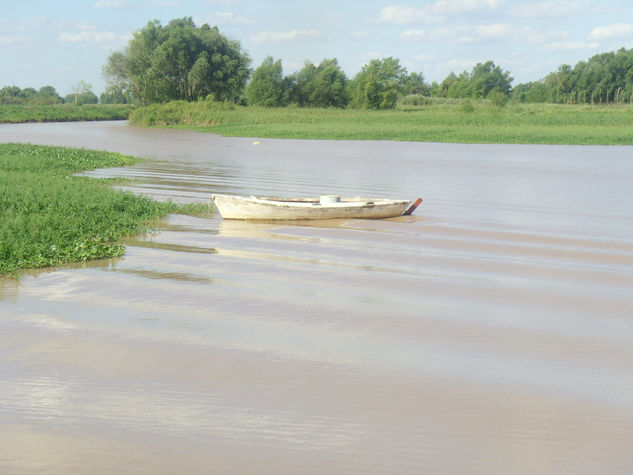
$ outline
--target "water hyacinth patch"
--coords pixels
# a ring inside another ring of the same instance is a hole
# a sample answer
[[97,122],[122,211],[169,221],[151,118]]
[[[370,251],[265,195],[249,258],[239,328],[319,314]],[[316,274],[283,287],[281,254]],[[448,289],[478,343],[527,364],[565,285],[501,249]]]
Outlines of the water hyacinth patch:
[[97,168],[131,165],[140,159],[116,153],[58,147],[17,144],[0,144],[0,247],[0,274],[10,274],[26,268],[37,268],[123,255],[125,248],[116,242],[124,236],[141,234],[151,229],[157,219],[171,212],[201,212],[206,205],[192,206],[157,202],[147,197],[112,188],[110,180],[73,176],[76,172]]

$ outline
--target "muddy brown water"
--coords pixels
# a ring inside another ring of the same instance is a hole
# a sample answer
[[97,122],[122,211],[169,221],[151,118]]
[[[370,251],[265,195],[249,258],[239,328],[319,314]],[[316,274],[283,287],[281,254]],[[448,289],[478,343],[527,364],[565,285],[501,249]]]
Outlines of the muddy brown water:
[[138,129],[121,122],[99,123],[0,125],[0,141],[18,141],[115,150],[152,159],[133,168],[95,171],[90,175],[130,177],[139,180],[130,188],[163,200],[206,201],[213,192],[295,196],[330,193],[425,200],[414,216],[377,221],[357,220],[287,224],[230,222],[219,218],[167,217],[154,235],[128,239],[124,258],[28,273],[18,282],[0,279],[0,473],[614,473],[633,473],[633,148],[627,147],[510,146],[337,141],[304,141],[234,138],[180,131]]

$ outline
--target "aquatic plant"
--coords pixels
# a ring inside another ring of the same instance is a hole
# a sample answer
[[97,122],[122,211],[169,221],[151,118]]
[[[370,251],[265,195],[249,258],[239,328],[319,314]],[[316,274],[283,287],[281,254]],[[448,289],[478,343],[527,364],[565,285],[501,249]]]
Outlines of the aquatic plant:
[[124,236],[140,234],[150,230],[157,219],[170,212],[200,213],[206,205],[181,205],[157,202],[147,197],[112,188],[111,180],[74,176],[75,172],[102,167],[126,166],[138,162],[137,158],[116,153],[58,147],[18,144],[0,144],[0,247],[0,274],[10,274],[22,269],[52,266],[67,263],[123,255],[125,248],[116,242]]

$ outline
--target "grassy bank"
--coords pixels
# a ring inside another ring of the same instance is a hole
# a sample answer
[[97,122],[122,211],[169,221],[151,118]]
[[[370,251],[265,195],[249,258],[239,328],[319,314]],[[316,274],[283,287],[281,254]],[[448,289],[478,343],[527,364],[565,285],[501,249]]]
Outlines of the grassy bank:
[[129,165],[140,159],[115,153],[56,147],[16,144],[0,144],[0,274],[12,274],[22,269],[54,266],[60,264],[123,255],[124,247],[115,243],[122,237],[146,232],[159,217],[171,212],[199,213],[206,211],[206,205],[178,205],[171,203],[160,203],[147,198],[112,188],[110,180],[98,180],[93,178],[73,176],[76,172],[97,168]]
[[264,108],[223,105],[204,101],[191,103],[181,101],[135,109],[129,117],[132,124],[147,126],[171,126],[221,134],[227,136],[314,139],[391,140],[437,142],[482,143],[567,144],[590,145],[633,144],[633,106],[588,106],[541,104],[510,104],[503,107],[493,106],[486,102],[474,103],[454,101],[438,102],[423,106],[411,106],[406,109],[379,111],[340,109]]
[[123,120],[128,118],[131,109],[128,105],[88,104],[79,106],[70,104],[56,104],[54,105],[0,105],[0,123],[48,122],[77,121],[112,120]]

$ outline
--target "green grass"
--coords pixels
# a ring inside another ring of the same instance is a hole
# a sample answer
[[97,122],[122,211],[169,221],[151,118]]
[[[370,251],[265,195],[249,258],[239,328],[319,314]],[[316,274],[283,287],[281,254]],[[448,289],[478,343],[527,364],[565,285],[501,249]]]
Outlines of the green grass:
[[17,144],[0,144],[0,274],[15,274],[23,269],[53,266],[61,264],[123,255],[125,248],[116,242],[124,236],[141,234],[151,229],[156,220],[167,213],[178,212],[191,214],[209,212],[207,205],[178,205],[171,203],[159,203],[148,198],[113,188],[110,180],[73,176],[76,172],[97,168],[131,165],[140,159],[115,153],[57,147]]
[[619,105],[602,106],[538,104],[509,104],[504,107],[495,107],[486,102],[465,103],[457,101],[433,101],[428,105],[381,111],[343,109],[267,108],[220,105],[202,101],[192,103],[176,102],[139,108],[131,113],[130,122],[137,125],[186,128],[202,132],[212,132],[228,136],[311,139],[391,140],[433,142],[484,143],[611,145],[633,145],[633,106]]
[[130,113],[131,107],[126,105],[114,105],[100,104],[96,105],[88,104],[79,106],[70,104],[56,104],[54,105],[0,105],[0,123],[48,122],[73,121],[114,120],[120,120],[127,119]]

